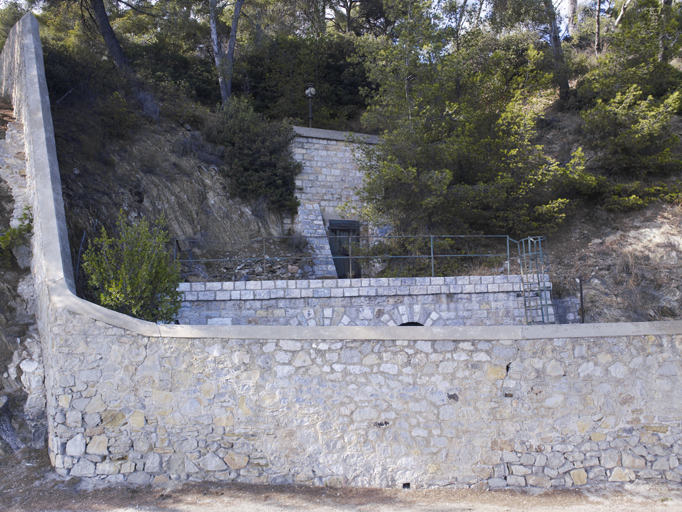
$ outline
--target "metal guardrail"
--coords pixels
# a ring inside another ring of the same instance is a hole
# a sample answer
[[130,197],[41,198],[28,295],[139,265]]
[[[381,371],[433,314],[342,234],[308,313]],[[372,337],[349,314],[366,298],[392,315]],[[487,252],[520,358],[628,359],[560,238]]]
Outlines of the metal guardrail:
[[[196,264],[220,263],[233,264],[235,272],[245,267],[247,263],[263,264],[263,270],[268,262],[308,262],[310,266],[321,263],[329,265],[334,259],[338,274],[340,267],[349,273],[346,277],[374,277],[378,275],[396,277],[409,277],[465,275],[473,268],[475,260],[500,262],[489,268],[489,273],[496,274],[502,272],[520,274],[526,323],[549,323],[555,320],[551,300],[551,284],[548,279],[548,268],[545,249],[546,237],[530,237],[517,241],[507,235],[381,236],[331,236],[311,237],[261,237],[237,244],[233,244],[235,253],[244,252],[245,248],[253,253],[258,248],[261,254],[256,257],[196,258],[192,244],[203,246],[214,245],[203,241],[189,241],[187,249],[181,251],[177,240],[174,245],[173,258],[188,266],[190,271]],[[285,242],[297,247],[309,246],[307,251],[293,251],[285,256],[271,257],[266,253],[274,244]],[[340,247],[346,254],[313,254],[314,239],[323,239],[332,246]],[[400,265],[402,261],[409,262],[404,268],[412,274],[400,274]],[[484,253],[479,250],[486,246],[491,249]],[[467,248],[478,248],[479,252],[468,251]],[[225,245],[221,244],[218,249],[225,250]],[[188,254],[186,258],[179,257],[184,253]],[[454,263],[464,262],[459,267]]]
[[[438,263],[447,260],[489,260],[500,259],[507,275],[516,270],[516,262],[521,273],[521,260],[528,257],[529,251],[524,249],[527,239],[517,241],[506,235],[454,235],[388,236],[326,236],[306,237],[307,241],[318,239],[335,242],[346,250],[348,254],[325,255],[315,254],[311,251],[292,251],[284,256],[272,257],[268,255],[268,244],[291,241],[300,243],[301,236],[281,237],[260,237],[236,244],[227,245],[203,241],[184,241],[186,248],[182,249],[178,240],[174,242],[173,258],[188,266],[191,272],[193,265],[209,263],[233,263],[240,264],[249,263],[287,261],[294,259],[316,259],[333,258],[345,262],[350,270],[355,262],[361,264],[370,262],[379,265],[401,260],[426,261],[425,269],[429,269],[432,277],[436,277]],[[211,245],[217,245],[219,250],[228,253],[228,258],[200,258],[196,253],[199,246],[206,248]],[[230,252],[244,252],[245,248],[250,247],[252,253],[256,245],[260,246],[260,255],[252,257],[229,256]],[[467,247],[478,247],[493,243],[493,249],[485,253],[466,251]],[[452,249],[459,247],[458,252],[448,252],[448,248]],[[542,255],[542,242],[537,246]],[[544,240],[544,237],[533,237],[534,240]],[[519,253],[516,259],[514,252]]]

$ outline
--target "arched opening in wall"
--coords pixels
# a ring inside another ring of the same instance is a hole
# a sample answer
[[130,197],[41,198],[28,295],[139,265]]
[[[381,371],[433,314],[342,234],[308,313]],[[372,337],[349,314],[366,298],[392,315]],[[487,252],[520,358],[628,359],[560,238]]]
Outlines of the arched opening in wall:
[[402,326],[422,326],[424,325],[418,322],[406,322],[399,325]]

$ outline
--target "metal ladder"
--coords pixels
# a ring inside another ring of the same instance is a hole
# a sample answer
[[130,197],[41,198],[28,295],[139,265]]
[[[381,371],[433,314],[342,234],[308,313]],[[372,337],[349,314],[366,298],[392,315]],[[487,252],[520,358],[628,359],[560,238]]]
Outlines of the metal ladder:
[[547,274],[545,256],[543,252],[543,244],[547,243],[544,236],[526,238],[518,242],[520,270],[524,302],[525,320],[526,324],[546,324],[555,322],[553,308],[551,304],[551,288]]

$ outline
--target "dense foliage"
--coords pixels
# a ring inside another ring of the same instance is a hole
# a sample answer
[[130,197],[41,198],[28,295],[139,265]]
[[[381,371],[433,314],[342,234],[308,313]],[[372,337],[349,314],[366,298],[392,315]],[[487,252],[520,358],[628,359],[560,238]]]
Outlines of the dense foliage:
[[[47,70],[60,144],[75,147],[88,157],[106,160],[107,139],[128,137],[154,115],[143,91],[153,91],[162,114],[200,129],[206,139],[225,148],[224,172],[229,176],[233,195],[286,212],[295,212],[294,179],[297,168],[286,151],[292,133],[280,121],[307,122],[308,103],[303,91],[310,82],[318,92],[313,102],[315,127],[364,131],[381,134],[381,143],[366,150],[362,160],[367,179],[362,194],[366,203],[361,213],[376,222],[389,224],[397,233],[426,234],[459,233],[549,233],[579,205],[590,204],[618,210],[638,208],[655,200],[674,200],[679,196],[680,148],[673,126],[680,111],[682,4],[676,0],[567,1],[577,14],[567,21],[551,0],[247,0],[243,1],[133,0],[124,3],[105,0],[34,0],[30,5],[40,4]],[[565,116],[575,118],[575,128],[551,148],[539,144],[543,130]],[[122,68],[106,24],[97,15],[102,6],[136,76]],[[0,9],[0,33],[23,12],[18,4]],[[218,85],[218,79],[230,81],[230,98]]]
[[0,265],[8,266],[12,260],[12,250],[17,248],[25,244],[30,236],[32,229],[32,223],[33,219],[30,211],[27,207],[19,218],[20,222],[18,226],[10,227],[2,233],[0,233]]
[[106,308],[149,321],[171,322],[176,318],[181,302],[181,295],[177,290],[180,279],[180,263],[173,260],[165,248],[170,239],[167,232],[163,228],[163,218],[151,225],[144,219],[134,222],[128,221],[121,210],[117,223],[115,236],[109,236],[106,230],[103,226],[99,237],[92,241],[83,257],[83,266],[94,301]]
[[262,203],[272,210],[292,214],[296,214],[299,203],[295,196],[295,176],[300,170],[300,163],[294,160],[291,154],[290,145],[294,137],[294,132],[288,124],[281,122],[269,122],[261,115],[255,113],[249,104],[243,100],[235,99],[226,107],[222,109],[213,124],[204,128],[209,141],[224,146],[225,152],[223,160],[227,163],[221,168],[230,181],[231,192],[234,196],[257,204]]

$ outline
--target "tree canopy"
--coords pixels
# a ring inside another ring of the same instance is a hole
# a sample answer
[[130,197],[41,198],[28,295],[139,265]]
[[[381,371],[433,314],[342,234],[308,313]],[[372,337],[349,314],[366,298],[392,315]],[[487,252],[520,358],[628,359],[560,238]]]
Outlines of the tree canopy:
[[[306,84],[313,83],[316,89],[314,122],[316,127],[379,133],[381,143],[365,152],[361,162],[366,173],[363,215],[403,233],[549,233],[578,206],[589,203],[617,209],[640,206],[653,199],[676,197],[680,152],[674,124],[680,109],[682,5],[678,0],[590,0],[569,2],[568,16],[549,0],[238,0],[43,0],[39,17],[44,35],[51,93],[57,106],[77,98],[117,122],[96,127],[111,136],[122,136],[134,126],[136,88],[129,85],[131,71],[153,93],[166,113],[192,120],[192,110],[182,102],[192,102],[204,109],[228,111],[229,98],[238,97],[240,112],[255,111],[249,122],[264,123],[272,120],[302,123],[307,119]],[[563,116],[574,116],[571,147],[551,151],[540,142],[539,132]],[[24,11],[23,4],[10,3],[0,10],[0,37]]]

